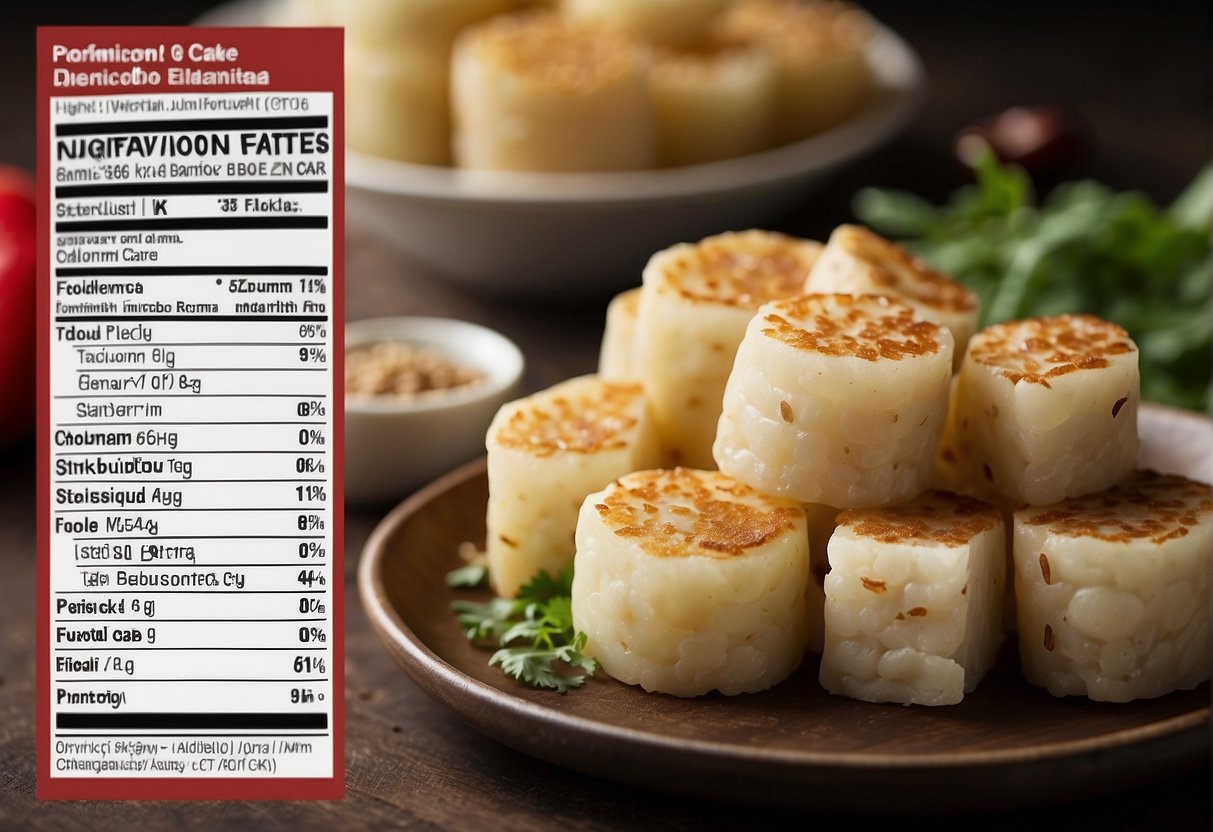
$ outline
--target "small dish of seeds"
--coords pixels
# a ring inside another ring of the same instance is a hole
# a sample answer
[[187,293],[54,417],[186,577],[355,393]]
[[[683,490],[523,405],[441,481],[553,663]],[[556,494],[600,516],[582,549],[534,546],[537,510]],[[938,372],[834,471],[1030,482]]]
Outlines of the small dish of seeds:
[[366,504],[395,502],[436,477],[484,453],[486,428],[499,407],[518,394],[525,362],[519,348],[505,336],[474,323],[450,319],[422,317],[394,317],[347,322],[345,344],[345,495],[348,502]]

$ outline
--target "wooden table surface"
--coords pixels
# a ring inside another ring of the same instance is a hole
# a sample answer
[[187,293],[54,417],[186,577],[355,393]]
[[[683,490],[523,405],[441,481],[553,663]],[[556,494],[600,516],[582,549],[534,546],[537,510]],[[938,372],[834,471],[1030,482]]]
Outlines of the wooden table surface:
[[[474,732],[429,699],[398,670],[373,636],[357,598],[354,576],[360,550],[384,509],[349,509],[346,516],[347,796],[343,802],[268,803],[72,802],[40,804],[34,799],[33,648],[34,586],[33,455],[28,444],[0,454],[0,763],[0,830],[149,828],[288,829],[598,830],[779,829],[819,823],[862,826],[865,820],[785,813],[681,799],[570,773],[513,752]],[[1099,146],[1089,172],[1118,188],[1140,188],[1160,200],[1170,200],[1210,156],[1210,19],[1204,3],[899,3],[887,1],[867,5],[916,46],[924,60],[932,87],[922,114],[902,137],[837,177],[828,188],[778,225],[780,229],[821,238],[837,223],[850,219],[849,197],[860,185],[898,185],[939,199],[964,176],[949,154],[951,138],[963,124],[1018,103],[1059,102],[1075,106],[1091,121]],[[389,246],[350,228],[347,251],[347,307],[349,319],[391,314],[443,314],[488,324],[519,342],[528,359],[527,386],[531,390],[593,368],[602,324],[602,302],[574,308],[471,296]],[[33,24],[38,23],[168,23],[188,21],[208,4],[99,3],[67,3],[6,9],[0,39],[0,71],[8,114],[0,123],[0,158],[33,168]],[[1192,830],[1209,828],[1210,771],[1207,764],[1189,772],[1046,810],[943,819],[941,825],[1011,830],[1043,822],[1073,830],[1119,829]]]

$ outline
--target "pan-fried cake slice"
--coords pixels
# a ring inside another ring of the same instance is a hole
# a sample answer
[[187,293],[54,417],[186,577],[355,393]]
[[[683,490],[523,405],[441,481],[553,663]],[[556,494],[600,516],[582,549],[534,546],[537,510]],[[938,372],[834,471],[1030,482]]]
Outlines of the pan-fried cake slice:
[[602,343],[600,348],[598,372],[601,377],[609,379],[637,379],[638,375],[635,358],[640,292],[640,287],[617,294],[608,305]]
[[821,247],[819,243],[765,231],[752,230],[712,236],[694,244],[679,244],[653,255],[644,271],[638,322],[637,367],[654,412],[662,442],[672,463],[706,469],[716,467],[711,453],[725,386],[746,327],[761,304],[773,299],[798,294]]
[[808,295],[765,304],[750,322],[727,385],[713,453],[720,469],[764,492],[842,508],[869,507],[908,500],[923,491],[932,477],[935,452],[947,410],[952,361],[952,335],[942,326],[916,318],[912,309],[883,296]]
[[847,3],[812,0],[735,0],[720,20],[716,31],[721,37],[762,43],[776,55],[778,69],[775,140],[780,143],[797,140],[843,121],[861,107],[871,88],[871,71],[864,52],[872,35],[871,21],[863,11]]
[[1027,680],[1057,696],[1084,695],[1096,700],[1124,702],[1193,688],[1209,678],[1210,649],[1209,586],[1213,560],[1213,487],[1180,477],[1140,471],[1104,492],[1069,499],[1055,506],[1023,508],[1015,514],[1014,553],[1021,663]]
[[462,28],[489,17],[509,10],[515,5],[514,0],[357,0],[357,2],[328,2],[328,10],[335,24],[343,27],[349,44],[389,50],[418,48],[439,49],[448,54],[451,43]]
[[1089,315],[1063,315],[996,324],[974,335],[958,377],[951,435],[967,481],[1021,504],[1044,505],[1109,487],[1133,471],[1138,458],[1137,414],[1140,397],[1137,347],[1123,328]]
[[541,569],[555,575],[572,561],[577,514],[585,496],[624,474],[657,464],[659,454],[652,422],[640,384],[629,382],[613,382],[589,376],[569,380],[537,394],[503,405],[487,432],[489,496],[487,512],[486,551],[493,587],[500,596],[511,597]]
[[761,151],[770,145],[776,86],[776,68],[772,53],[756,44],[714,42],[691,49],[657,51],[652,75],[657,133],[657,164],[666,167],[712,162]]
[[449,111],[449,55],[447,49],[418,45],[408,48],[377,48],[350,43],[345,52],[346,91],[346,133],[350,148],[359,152],[421,164],[450,165],[451,129]]
[[830,573],[826,576],[825,641],[819,680],[829,692],[867,701],[930,705],[955,704],[972,691],[992,664],[1002,638],[1001,613],[1005,575],[1005,535],[1001,512],[990,504],[944,492],[928,492],[915,500],[895,507],[844,511],[829,545]]
[[714,19],[726,6],[726,0],[599,0],[563,0],[562,9],[570,18],[591,21],[622,29],[649,43],[670,46],[686,46],[702,39]]
[[452,65],[452,104],[455,128],[454,155],[457,164],[467,168],[532,171],[592,171],[641,169],[653,166],[655,147],[650,76],[651,57],[648,48],[609,28],[585,22],[574,22],[547,11],[531,11],[501,16],[464,30],[456,42]]
[[835,229],[806,282],[805,291],[811,293],[885,294],[914,308],[920,317],[945,325],[952,333],[955,344],[954,369],[959,368],[968,340],[977,328],[979,300],[974,292],[947,276],[930,268],[901,247],[861,226],[842,225]]
[[806,644],[805,588],[810,564],[804,510],[791,501],[768,497],[723,474],[678,468],[632,473],[586,499],[580,513],[572,598],[574,627],[588,635],[587,650],[609,675],[625,683],[678,696],[696,696],[715,690],[727,695],[764,690],[787,677],[800,664]]

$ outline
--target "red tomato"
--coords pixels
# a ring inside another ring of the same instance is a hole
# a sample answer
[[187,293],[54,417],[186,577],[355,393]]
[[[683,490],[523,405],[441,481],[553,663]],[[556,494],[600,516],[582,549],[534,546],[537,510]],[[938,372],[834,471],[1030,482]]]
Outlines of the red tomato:
[[35,311],[36,218],[34,181],[28,174],[17,168],[0,166],[0,449],[27,437],[33,429],[35,413]]

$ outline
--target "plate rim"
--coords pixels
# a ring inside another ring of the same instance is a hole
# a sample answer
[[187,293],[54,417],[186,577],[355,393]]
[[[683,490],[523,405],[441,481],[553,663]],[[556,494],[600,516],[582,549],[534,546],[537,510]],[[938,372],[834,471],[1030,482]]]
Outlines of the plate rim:
[[[530,173],[471,170],[416,164],[346,150],[346,188],[376,195],[398,197],[429,203],[480,204],[502,207],[571,207],[646,202],[667,202],[760,189],[780,180],[810,178],[864,154],[898,133],[921,108],[928,92],[924,61],[904,38],[873,16],[873,37],[865,51],[876,78],[876,94],[861,110],[843,122],[804,139],[743,156],[682,167],[594,173]],[[231,0],[198,16],[195,26],[269,26],[268,12],[286,0]]]
[[878,82],[871,100],[856,114],[839,124],[798,141],[733,158],[687,166],[611,172],[520,172],[477,170],[415,164],[346,150],[346,186],[362,192],[437,203],[478,204],[519,207],[597,205],[672,201],[758,189],[777,181],[812,177],[858,157],[895,135],[920,109],[927,95],[927,75],[921,58],[906,40],[875,18],[874,35],[866,54]]
[[[537,753],[501,735],[513,736],[509,731],[493,730],[466,700],[467,696],[484,710],[519,717],[612,746],[692,756],[711,763],[755,761],[767,766],[830,770],[905,772],[979,767],[986,769],[1045,762],[1058,763],[1087,753],[1164,741],[1178,743],[1186,739],[1196,752],[1208,746],[1204,735],[1210,720],[1210,705],[1155,722],[1093,736],[1013,749],[896,754],[861,752],[823,752],[810,749],[754,749],[717,741],[678,737],[599,722],[530,701],[470,677],[434,653],[388,603],[380,569],[386,550],[384,544],[402,523],[437,496],[487,471],[486,460],[483,456],[437,479],[396,506],[375,528],[363,548],[357,582],[365,611],[383,644],[421,688],[482,731],[532,755]],[[1168,419],[1179,419],[1205,429],[1213,428],[1213,420],[1203,415],[1163,405],[1143,402],[1141,408]]]

